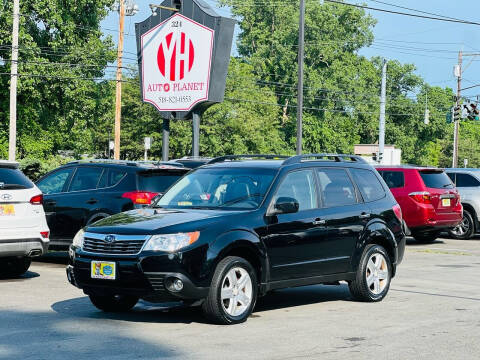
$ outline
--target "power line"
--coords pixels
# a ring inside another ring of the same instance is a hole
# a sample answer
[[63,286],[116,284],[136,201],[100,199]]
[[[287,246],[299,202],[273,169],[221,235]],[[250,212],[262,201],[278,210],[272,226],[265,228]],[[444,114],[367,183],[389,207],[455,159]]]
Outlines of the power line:
[[325,0],[325,1],[342,5],[354,7],[371,10],[383,12],[393,14],[413,17],[440,21],[449,22],[466,24],[475,25],[480,25],[480,23],[471,21],[463,20],[456,20],[448,18],[428,16],[402,12],[384,9],[367,6],[363,5],[347,3],[336,0]]

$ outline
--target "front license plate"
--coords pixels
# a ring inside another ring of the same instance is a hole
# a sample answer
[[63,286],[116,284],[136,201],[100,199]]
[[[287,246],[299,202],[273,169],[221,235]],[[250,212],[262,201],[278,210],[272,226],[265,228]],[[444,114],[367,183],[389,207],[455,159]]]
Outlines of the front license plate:
[[99,279],[114,280],[115,280],[116,276],[116,263],[114,262],[92,261],[91,264],[91,278]]
[[449,207],[451,204],[451,200],[448,198],[444,199],[442,199],[442,206],[445,207]]
[[14,205],[10,204],[6,205],[0,205],[0,216],[14,216],[15,214],[15,210]]

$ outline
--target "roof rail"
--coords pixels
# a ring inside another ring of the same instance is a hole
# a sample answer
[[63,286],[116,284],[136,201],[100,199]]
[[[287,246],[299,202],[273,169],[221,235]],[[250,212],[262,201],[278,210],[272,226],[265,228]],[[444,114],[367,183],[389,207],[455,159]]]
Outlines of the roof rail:
[[287,159],[290,157],[288,156],[283,155],[261,154],[245,154],[243,155],[227,155],[219,157],[217,157],[209,161],[207,164],[212,164],[226,161],[230,161],[242,159],[256,159],[277,160]]
[[133,161],[123,160],[103,159],[87,159],[83,160],[76,160],[68,163],[68,164],[72,164],[93,163],[100,163],[113,164],[117,164],[131,166],[137,166],[138,164],[137,162]]
[[360,156],[355,155],[341,154],[331,154],[326,153],[322,154],[307,154],[299,155],[291,157],[284,161],[283,165],[288,165],[302,162],[303,161],[320,161],[328,159],[328,160],[333,161],[340,162],[349,161],[363,163],[367,163],[367,161]]

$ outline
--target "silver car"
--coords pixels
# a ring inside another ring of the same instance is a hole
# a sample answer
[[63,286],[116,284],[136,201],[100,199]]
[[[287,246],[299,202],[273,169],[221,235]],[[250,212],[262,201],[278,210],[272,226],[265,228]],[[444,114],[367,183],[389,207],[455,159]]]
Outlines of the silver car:
[[459,168],[457,169],[446,169],[446,172],[451,179],[455,184],[461,197],[461,201],[464,210],[462,222],[456,227],[450,230],[450,234],[453,238],[460,239],[470,239],[479,231],[480,217],[480,169],[473,169]]

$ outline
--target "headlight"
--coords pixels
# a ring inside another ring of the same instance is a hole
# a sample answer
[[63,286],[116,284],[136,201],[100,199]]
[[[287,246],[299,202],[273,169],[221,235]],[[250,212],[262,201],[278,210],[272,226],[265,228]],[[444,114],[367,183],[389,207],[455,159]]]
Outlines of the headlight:
[[83,246],[84,238],[84,233],[85,233],[83,229],[82,229],[78,231],[73,240],[72,245],[76,247],[80,248]]
[[154,235],[149,239],[144,248],[144,250],[157,251],[161,251],[174,252],[191,244],[198,240],[201,232],[195,232],[174,234],[170,234]]

